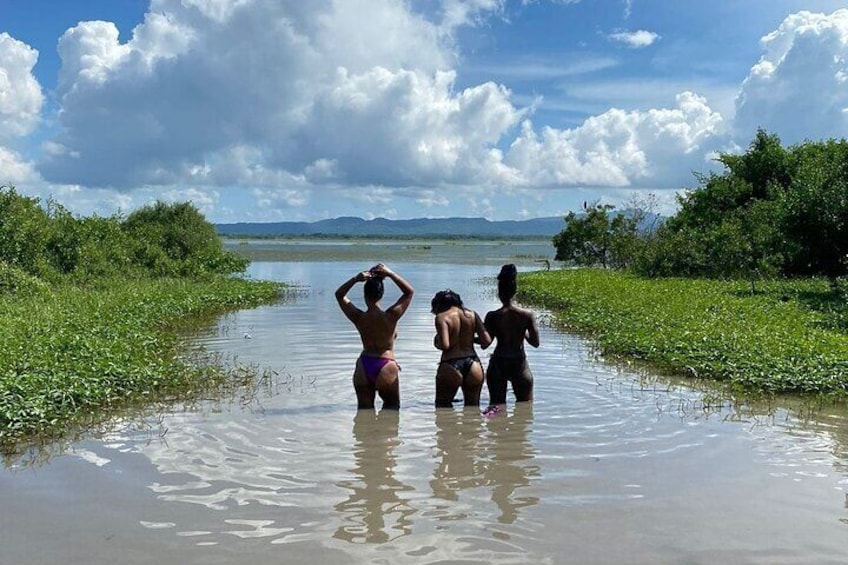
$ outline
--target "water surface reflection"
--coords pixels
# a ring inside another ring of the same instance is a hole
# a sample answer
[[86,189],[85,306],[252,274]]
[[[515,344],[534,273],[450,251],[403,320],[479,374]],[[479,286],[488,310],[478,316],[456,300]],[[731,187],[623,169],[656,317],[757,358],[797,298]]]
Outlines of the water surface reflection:
[[487,445],[490,455],[484,469],[485,484],[492,488],[492,499],[500,511],[497,521],[504,524],[514,524],[521,509],[538,504],[541,499],[537,496],[520,494],[522,490],[529,485],[531,480],[541,476],[541,468],[535,460],[536,453],[529,439],[533,420],[533,407],[531,403],[522,403],[515,406],[511,414],[499,414],[487,420],[489,435]]
[[398,435],[400,414],[395,410],[384,410],[376,413],[370,410],[359,410],[355,416],[352,429],[354,441],[353,450],[354,466],[350,471],[355,477],[336,483],[339,487],[350,491],[349,498],[333,506],[341,515],[341,524],[333,537],[352,543],[384,543],[412,533],[412,516],[417,511],[401,496],[414,489],[400,481],[395,476],[396,456],[395,450],[400,442]]

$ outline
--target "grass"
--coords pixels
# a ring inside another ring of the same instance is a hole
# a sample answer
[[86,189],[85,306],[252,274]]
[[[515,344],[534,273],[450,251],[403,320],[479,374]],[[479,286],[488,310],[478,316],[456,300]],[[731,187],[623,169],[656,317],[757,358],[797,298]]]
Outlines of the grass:
[[644,279],[626,273],[589,269],[526,273],[520,280],[521,300],[548,308],[569,328],[592,337],[604,355],[643,360],[664,371],[719,380],[739,391],[773,393],[810,393],[848,397],[848,307],[845,297],[834,292],[825,280],[778,281],[758,283],[758,292],[752,295],[749,282],[682,279]]
[[217,277],[209,279],[103,280],[94,287],[61,286],[48,293],[30,296],[0,295],[0,334],[3,344],[0,354],[0,449],[5,455],[14,452],[22,442],[63,436],[69,428],[101,419],[128,405],[149,399],[186,398],[220,385],[228,376],[222,368],[192,361],[176,331],[176,324],[200,316],[208,316],[238,307],[248,307],[275,299],[281,292],[278,284]]

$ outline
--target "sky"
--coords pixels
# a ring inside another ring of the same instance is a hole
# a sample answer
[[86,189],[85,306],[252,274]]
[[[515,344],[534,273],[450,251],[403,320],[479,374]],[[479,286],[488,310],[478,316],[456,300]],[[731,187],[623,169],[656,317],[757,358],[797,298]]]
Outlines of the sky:
[[0,0],[0,185],[13,185],[21,194],[56,200],[76,214],[120,215],[157,200],[193,202],[212,222],[312,221],[343,216],[370,218],[471,217],[506,220],[565,215],[590,201],[623,207],[651,200],[661,213],[674,213],[677,194],[697,186],[696,174],[721,170],[717,155],[744,151],[760,127],[789,144],[848,135],[848,1],[797,0],[309,0]]

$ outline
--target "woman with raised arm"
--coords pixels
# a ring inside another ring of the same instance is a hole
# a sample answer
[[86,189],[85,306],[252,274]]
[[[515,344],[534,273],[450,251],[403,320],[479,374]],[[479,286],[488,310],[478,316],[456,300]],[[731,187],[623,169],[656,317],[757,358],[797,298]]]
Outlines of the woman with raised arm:
[[535,348],[539,346],[539,334],[533,313],[514,304],[513,298],[517,290],[517,270],[514,264],[503,265],[498,276],[498,295],[502,305],[500,309],[486,313],[485,326],[491,336],[497,343],[488,365],[486,378],[490,399],[490,407],[506,404],[507,384],[511,382],[516,401],[530,401],[533,397],[533,376],[528,365],[524,348],[525,341]]
[[436,333],[433,346],[442,351],[436,375],[436,407],[451,407],[456,392],[461,386],[465,406],[479,406],[479,400],[484,378],[483,367],[475,351],[474,344],[478,342],[484,349],[492,342],[482,321],[477,313],[464,307],[460,295],[450,290],[437,292],[431,302],[431,312],[436,315],[435,321]]
[[[393,351],[397,324],[410,305],[414,292],[413,287],[399,275],[382,264],[378,264],[370,269],[357,274],[345,282],[336,290],[335,295],[340,307],[345,315],[354,325],[358,331],[362,342],[363,349],[357,361],[353,377],[353,382],[358,402],[358,408],[374,408],[375,397],[378,392],[383,402],[383,408],[398,409],[400,405],[399,390],[399,374],[400,368],[395,359]],[[386,277],[390,279],[398,286],[402,295],[389,309],[383,310],[380,305],[384,290],[383,281]],[[364,282],[364,298],[367,310],[361,310],[353,304],[346,295],[357,282]]]

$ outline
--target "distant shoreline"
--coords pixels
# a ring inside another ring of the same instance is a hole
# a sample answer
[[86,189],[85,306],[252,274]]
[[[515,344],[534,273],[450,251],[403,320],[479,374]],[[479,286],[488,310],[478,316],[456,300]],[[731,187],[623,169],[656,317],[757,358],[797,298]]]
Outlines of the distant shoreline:
[[478,217],[422,218],[395,220],[380,218],[369,220],[356,217],[340,217],[312,222],[222,223],[215,225],[218,235],[234,238],[285,238],[298,237],[323,238],[357,238],[452,239],[531,239],[535,238],[550,239],[564,228],[564,217],[550,217],[521,220],[499,220],[493,221]]
[[535,241],[550,243],[553,236],[537,235],[472,235],[418,234],[409,235],[385,234],[364,235],[360,234],[347,235],[335,234],[293,234],[271,235],[241,234],[218,233],[223,240],[236,241],[248,241],[252,240],[271,241],[313,240],[328,241],[336,240],[349,241],[365,241],[369,240],[390,241],[449,241],[453,242],[466,240],[475,242],[484,241],[492,241],[505,242],[514,241],[531,242]]

